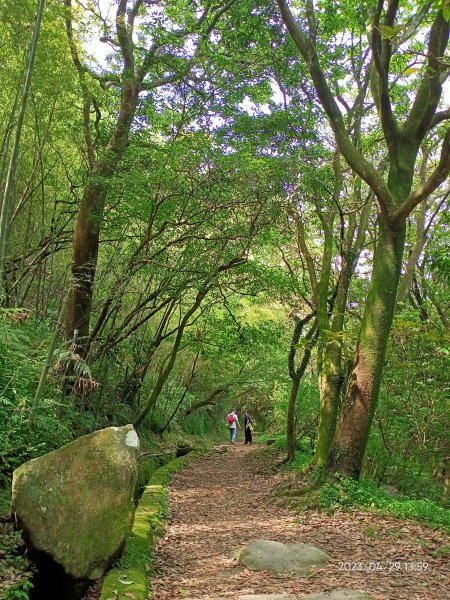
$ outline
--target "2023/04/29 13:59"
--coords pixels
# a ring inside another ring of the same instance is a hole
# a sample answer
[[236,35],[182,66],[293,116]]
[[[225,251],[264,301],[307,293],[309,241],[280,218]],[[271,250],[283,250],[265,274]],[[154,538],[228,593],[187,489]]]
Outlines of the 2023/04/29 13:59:
[[428,570],[429,564],[424,561],[384,561],[386,562],[378,561],[359,561],[355,562],[339,562],[339,571],[375,572],[379,571],[392,572],[419,572]]

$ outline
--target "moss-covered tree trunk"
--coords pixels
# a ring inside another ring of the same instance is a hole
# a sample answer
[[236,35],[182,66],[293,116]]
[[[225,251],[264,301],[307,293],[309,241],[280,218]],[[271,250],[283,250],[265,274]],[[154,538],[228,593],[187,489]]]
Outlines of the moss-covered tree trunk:
[[319,358],[319,387],[321,403],[317,445],[313,463],[317,465],[323,465],[327,463],[335,434],[340,404],[342,384],[344,380],[343,363],[343,342],[342,334],[344,327],[345,317],[348,294],[356,263],[362,248],[369,209],[368,206],[362,213],[355,240],[354,238],[356,223],[349,223],[347,234],[347,250],[341,254],[341,268],[331,324],[332,337],[327,344],[323,346],[322,354]]
[[313,463],[317,465],[322,465],[326,463],[334,436],[336,428],[341,384],[341,350],[333,345],[331,348],[326,345],[321,348],[321,356],[319,359],[319,378],[318,376],[320,399],[320,413],[317,445]]
[[[318,379],[320,396],[320,413],[317,444],[313,464],[322,465],[326,463],[335,434],[337,420],[340,401],[340,396],[343,378],[342,365],[342,351],[341,340],[336,339],[328,339],[328,343],[322,345],[318,363],[319,373]],[[342,331],[344,324],[344,319],[347,297],[354,266],[354,260],[345,255],[343,259],[331,326],[332,333],[336,334]]]
[[[306,235],[302,220],[298,213],[294,215],[296,226],[298,247],[307,265],[312,289],[318,329],[318,373],[320,397],[319,430],[319,438],[313,463],[318,464],[319,452],[317,448],[321,447],[320,456],[328,457],[328,449],[333,438],[337,414],[337,406],[334,401],[334,397],[328,393],[327,353],[329,340],[327,332],[330,328],[329,308],[328,301],[333,250],[333,226],[336,213],[334,205],[325,215],[319,199],[316,203],[316,210],[323,228],[323,247],[320,274],[320,278],[317,278],[313,257],[308,247]],[[295,374],[294,372],[292,389],[288,412],[288,457],[293,458],[290,453],[295,451],[295,440],[290,439],[290,431],[294,424],[289,420],[294,418],[289,412],[295,408],[295,401],[292,397],[295,385]],[[335,188],[335,200],[338,196],[340,188],[339,154],[335,162],[336,175]]]
[[400,277],[405,237],[405,224],[395,228],[384,215],[379,216],[379,237],[374,256],[372,279],[367,299],[352,371],[349,378],[341,414],[328,464],[331,469],[358,478],[360,474],[370,430],[378,399],[385,359],[387,344],[395,310],[397,290]]

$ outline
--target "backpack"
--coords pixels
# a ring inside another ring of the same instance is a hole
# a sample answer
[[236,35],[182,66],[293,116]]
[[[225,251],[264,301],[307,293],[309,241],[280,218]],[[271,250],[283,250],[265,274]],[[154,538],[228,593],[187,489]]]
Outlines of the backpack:
[[235,421],[235,415],[231,413],[228,416],[228,422],[231,426]]

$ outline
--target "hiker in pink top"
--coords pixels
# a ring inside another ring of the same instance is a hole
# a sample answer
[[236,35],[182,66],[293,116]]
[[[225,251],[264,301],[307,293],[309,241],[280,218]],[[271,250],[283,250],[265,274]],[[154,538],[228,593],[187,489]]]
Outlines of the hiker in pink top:
[[235,443],[236,438],[237,428],[239,425],[238,417],[236,413],[237,413],[237,410],[232,410],[230,414],[227,417],[227,419],[230,431],[230,436],[231,444],[234,445]]

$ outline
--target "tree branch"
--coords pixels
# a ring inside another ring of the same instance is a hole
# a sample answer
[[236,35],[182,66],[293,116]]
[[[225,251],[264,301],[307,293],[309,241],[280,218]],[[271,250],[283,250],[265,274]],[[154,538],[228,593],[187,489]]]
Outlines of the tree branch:
[[[390,61],[392,53],[391,41],[387,35],[382,40],[382,31],[380,27],[380,20],[383,4],[383,0],[379,0],[377,11],[375,13],[371,38],[372,53],[375,67],[374,76],[374,97],[376,101],[384,134],[390,155],[395,155],[398,143],[398,128],[392,111],[392,107],[389,92],[389,73]],[[384,23],[384,27],[393,27],[398,7],[398,0],[390,0],[386,13]],[[375,71],[377,76],[375,81]]]
[[66,8],[65,17],[66,31],[69,47],[74,65],[78,73],[80,85],[83,96],[83,132],[89,166],[92,170],[96,161],[94,146],[90,130],[90,125],[91,95],[89,88],[86,81],[86,69],[79,56],[73,33],[72,14],[72,0],[63,0]]
[[134,78],[134,58],[132,36],[136,5],[142,3],[138,0],[132,9],[129,18],[130,20],[127,28],[126,11],[128,0],[119,0],[116,15],[116,30],[119,43],[124,61],[124,66],[123,73],[127,72],[128,76],[132,74]]
[[352,168],[373,190],[379,202],[382,211],[389,215],[394,210],[395,202],[392,195],[383,179],[372,164],[368,162],[351,141],[346,130],[342,115],[338,107],[321,66],[315,47],[310,39],[297,24],[285,0],[276,0],[284,23],[307,65],[321,103],[328,116],[329,121],[334,133],[339,150]]
[[450,170],[450,127],[446,133],[442,144],[440,160],[437,166],[432,173],[430,177],[409,196],[392,216],[392,221],[400,224],[405,220],[415,207],[437,189],[448,177]]
[[432,129],[439,124],[444,121],[450,119],[450,109],[449,109],[435,113],[431,121],[429,129],[431,130]]
[[306,263],[311,285],[312,290],[315,298],[316,298],[317,284],[317,278],[315,270],[314,263],[312,256],[306,243],[306,237],[304,228],[303,223],[298,213],[293,211],[291,216],[294,220],[295,226],[296,227],[297,241],[299,251],[304,258]]
[[419,146],[430,127],[442,94],[442,88],[441,75],[445,68],[442,60],[448,43],[449,33],[449,24],[444,18],[441,10],[439,10],[431,28],[428,49],[428,64],[421,83],[418,89],[409,115],[404,125],[402,134],[402,138],[406,140],[413,139],[416,145]]

